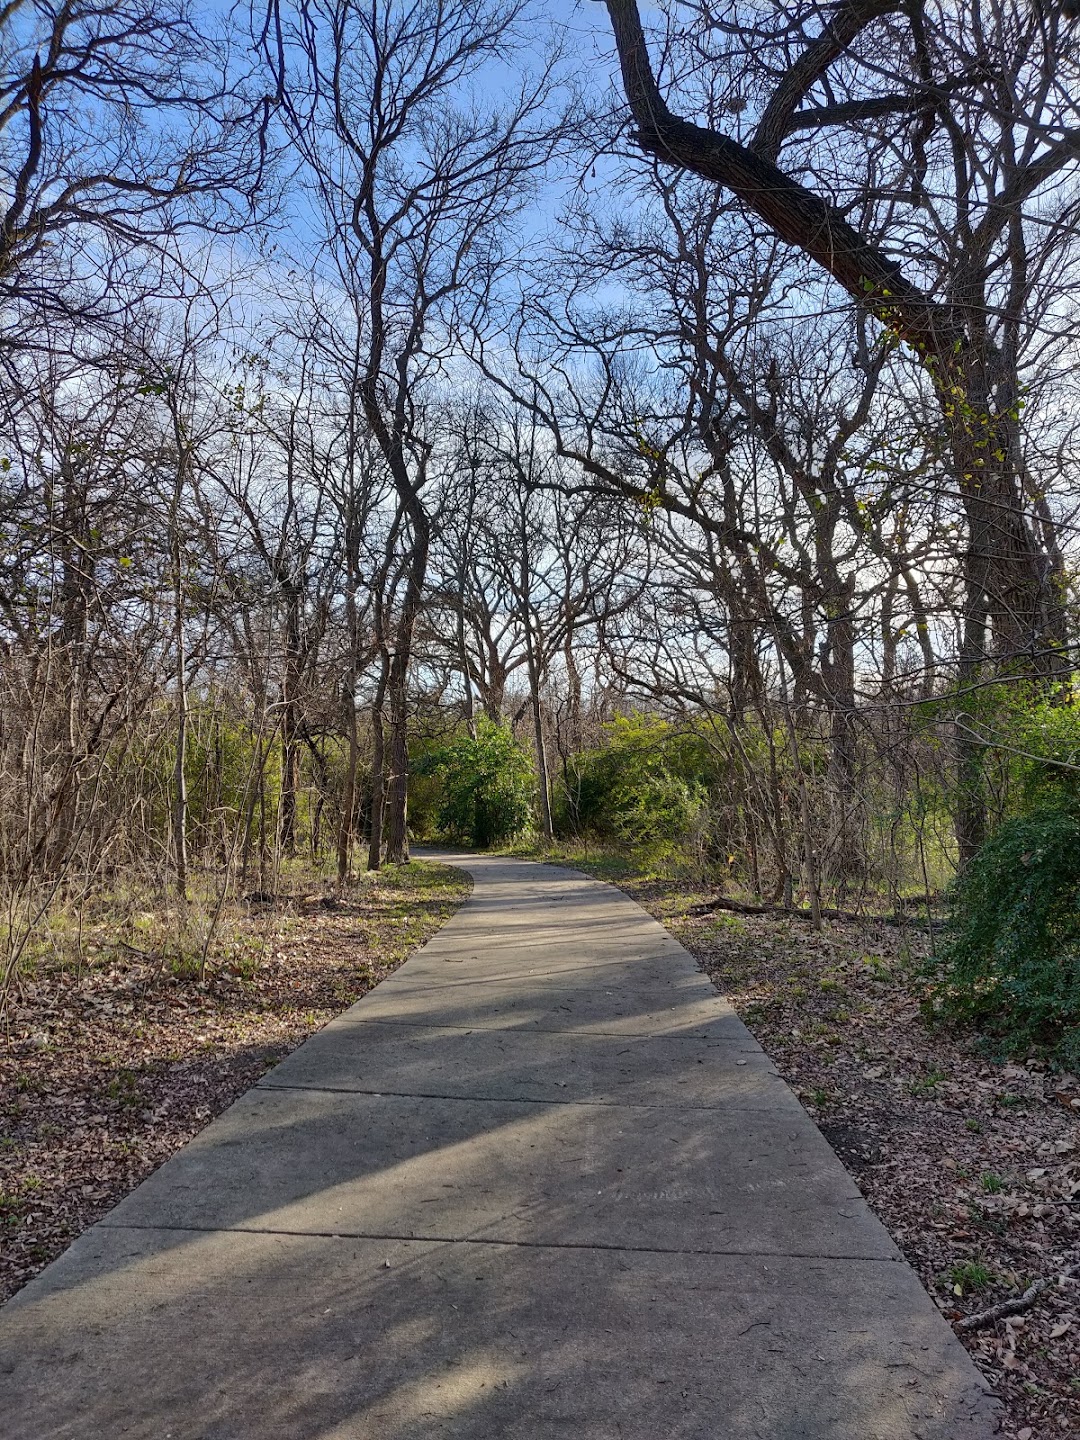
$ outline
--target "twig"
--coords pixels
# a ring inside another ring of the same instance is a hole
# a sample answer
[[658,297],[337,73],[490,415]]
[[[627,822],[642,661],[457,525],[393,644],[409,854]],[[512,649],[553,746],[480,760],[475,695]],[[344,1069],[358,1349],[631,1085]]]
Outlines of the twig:
[[[730,911],[739,914],[813,921],[814,917],[812,910],[764,904],[753,904],[720,897],[692,907],[689,913],[693,915],[701,915],[717,910]],[[868,923],[878,923],[918,929],[930,928],[926,921],[899,915],[871,915],[821,906],[819,913],[823,919]]]
[[118,940],[116,944],[118,948],[142,959],[153,962],[159,966],[163,964],[167,956],[163,953],[149,952],[134,946],[123,940]]
[[972,1331],[986,1327],[1000,1319],[1012,1315],[1023,1313],[1031,1307],[1039,1295],[1061,1278],[1072,1278],[1080,1273],[1080,1266],[1072,1266],[1052,1276],[1044,1277],[1035,1281],[1017,1298],[1000,1302],[982,1311],[963,1318],[956,1324],[959,1330]]

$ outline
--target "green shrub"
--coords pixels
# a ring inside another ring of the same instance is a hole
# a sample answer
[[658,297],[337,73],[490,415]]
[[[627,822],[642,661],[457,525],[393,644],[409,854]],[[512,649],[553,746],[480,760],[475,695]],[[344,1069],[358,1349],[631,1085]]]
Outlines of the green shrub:
[[531,827],[535,778],[530,756],[514,737],[509,727],[481,716],[475,740],[467,732],[434,749],[416,765],[420,775],[434,775],[440,783],[441,795],[437,809],[437,824],[442,833],[482,849],[515,838]]
[[558,809],[560,828],[576,833],[589,832],[620,844],[643,846],[677,843],[691,831],[705,801],[704,775],[708,764],[707,748],[699,738],[674,731],[666,722],[641,715],[620,718],[607,727],[603,746],[578,754],[569,762]]
[[1076,807],[1080,801],[1080,708],[1071,685],[1060,684],[1050,695],[1043,694],[1018,707],[1008,736],[1016,752],[1012,757],[1025,810],[1044,805]]
[[1080,809],[1059,800],[1003,822],[979,850],[954,886],[952,915],[938,959],[942,968],[935,992],[944,1012],[967,1018],[998,1037],[1009,1050],[1042,1047],[1070,1065],[1080,1061]]

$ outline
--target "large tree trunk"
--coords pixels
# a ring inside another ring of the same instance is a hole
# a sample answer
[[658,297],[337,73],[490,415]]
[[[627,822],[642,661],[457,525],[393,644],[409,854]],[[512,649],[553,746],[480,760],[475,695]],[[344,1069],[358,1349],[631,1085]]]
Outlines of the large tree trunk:
[[550,795],[550,781],[545,739],[540,691],[540,670],[529,610],[528,589],[528,578],[525,568],[525,557],[527,553],[523,543],[522,554],[522,614],[524,629],[527,667],[530,690],[530,701],[537,761],[537,773],[542,829],[545,840],[551,842],[554,837]]
[[388,825],[386,859],[388,863],[403,864],[409,862],[407,802],[408,798],[408,721],[407,698],[400,689],[391,694],[390,755],[390,769],[387,788],[388,812]]
[[170,560],[172,569],[177,697],[171,821],[175,892],[182,902],[188,899],[188,852],[187,845],[188,799],[186,772],[188,737],[189,705],[187,689],[187,659],[185,617],[185,593],[182,544],[180,534],[180,509],[187,466],[190,459],[179,414],[173,409],[173,423],[177,446],[176,469],[170,516]]
[[359,765],[359,746],[355,690],[355,675],[350,673],[342,697],[347,740],[346,769],[341,806],[341,813],[336,842],[338,892],[343,891],[349,879],[351,852],[355,833],[356,817],[357,781]]
[[172,812],[172,837],[176,895],[186,901],[188,892],[187,816],[188,812],[188,799],[186,775],[188,732],[188,697],[186,687],[186,650],[180,597],[178,593],[177,600],[176,643],[177,665],[177,700]]
[[836,594],[829,600],[828,651],[822,666],[822,677],[828,695],[829,715],[829,789],[832,813],[832,870],[842,886],[858,869],[861,852],[858,831],[858,803],[856,773],[855,625],[853,614],[853,580],[841,585],[837,576]]
[[409,770],[408,755],[408,686],[415,630],[423,599],[430,544],[430,524],[414,490],[410,489],[410,502],[407,507],[412,529],[412,552],[410,559],[404,600],[396,631],[395,646],[390,663],[388,686],[390,705],[390,769],[387,794],[389,815],[386,858],[389,863],[407,863],[409,859],[407,807]]
[[540,802],[542,830],[545,840],[552,841],[554,837],[550,792],[550,778],[544,731],[542,706],[540,698],[538,681],[530,666],[531,705],[537,761],[537,777]]
[[954,816],[954,828],[961,868],[969,862],[985,839],[987,823],[983,770],[984,752],[963,705],[963,694],[977,683],[986,658],[987,601],[985,587],[985,565],[975,563],[975,557],[969,555],[966,567],[965,586],[965,609],[958,679],[961,698],[952,726],[957,783]]

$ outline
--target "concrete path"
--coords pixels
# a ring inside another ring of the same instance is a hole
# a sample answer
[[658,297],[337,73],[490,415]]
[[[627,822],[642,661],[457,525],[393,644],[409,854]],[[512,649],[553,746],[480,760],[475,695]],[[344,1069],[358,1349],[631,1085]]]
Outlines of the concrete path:
[[281,1064],[0,1311],[0,1434],[7,1440],[411,1440],[435,1436],[490,1440],[979,1440],[996,1433],[996,1413],[978,1373],[834,1155],[743,1025],[665,930],[620,892],[570,871],[502,859],[455,859],[475,876],[475,896],[420,954]]

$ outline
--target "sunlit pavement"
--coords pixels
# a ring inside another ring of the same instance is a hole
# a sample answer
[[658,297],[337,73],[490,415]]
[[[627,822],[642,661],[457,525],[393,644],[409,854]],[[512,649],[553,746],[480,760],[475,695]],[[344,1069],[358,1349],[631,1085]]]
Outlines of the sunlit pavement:
[[472,1440],[720,1440],[742,1436],[774,1440],[978,1440],[996,1433],[997,1412],[975,1368],[843,1168],[750,1034],[668,933],[618,890],[563,869],[504,859],[443,856],[474,874],[474,897],[419,954],[269,1074],[0,1311],[0,1434],[7,1440],[133,1437],[161,1440],[386,1440],[445,1435]]

